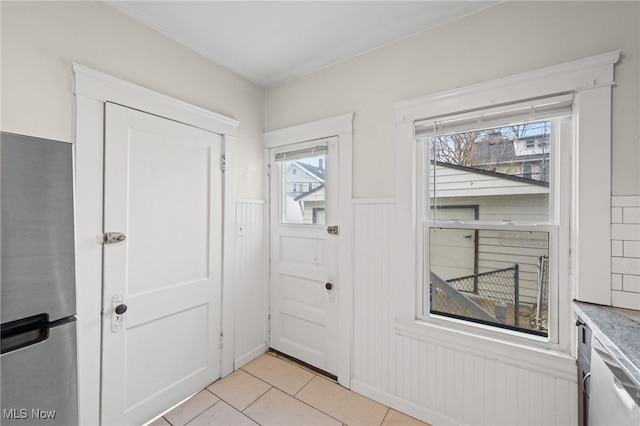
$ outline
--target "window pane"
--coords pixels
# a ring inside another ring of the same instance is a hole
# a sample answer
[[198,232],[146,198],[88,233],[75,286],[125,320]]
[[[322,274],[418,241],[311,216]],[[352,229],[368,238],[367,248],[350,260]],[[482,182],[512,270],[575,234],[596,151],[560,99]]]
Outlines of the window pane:
[[545,232],[481,230],[475,229],[445,229],[425,228],[425,235],[429,234],[429,260],[430,270],[425,279],[425,307],[428,299],[431,313],[472,320],[478,322],[547,336],[548,324],[548,303],[549,281],[548,265],[549,247],[549,234]]
[[474,204],[480,206],[478,220],[548,222],[550,217],[549,198],[551,151],[554,120],[537,122],[430,137],[430,150],[431,167],[429,179],[430,187],[430,218],[441,218],[439,207]]
[[325,154],[320,154],[299,159],[282,162],[283,182],[283,189],[282,222],[290,224],[302,224],[325,225]]

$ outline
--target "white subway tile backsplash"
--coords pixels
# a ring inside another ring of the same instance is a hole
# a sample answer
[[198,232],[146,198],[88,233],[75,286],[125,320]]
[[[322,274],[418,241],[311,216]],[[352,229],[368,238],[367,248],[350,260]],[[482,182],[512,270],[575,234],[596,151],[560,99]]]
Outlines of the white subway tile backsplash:
[[620,291],[615,291],[615,289],[612,293],[612,304],[613,306],[622,308],[640,310],[640,293],[636,293]]
[[628,274],[635,275],[640,275],[640,258],[613,257],[611,261],[612,273]]
[[611,244],[612,256],[611,261],[612,273],[611,277],[612,305],[624,308],[640,310],[640,196],[618,196],[612,197],[611,220],[612,240]]
[[623,223],[623,207],[612,207],[611,220],[612,224],[619,224]]
[[640,275],[623,275],[623,291],[627,292],[631,292],[640,293]]
[[640,207],[640,196],[613,196],[612,199],[612,206],[616,207],[620,206],[625,207]]
[[624,256],[623,247],[623,241],[617,240],[612,240],[611,255],[614,257],[622,257]]
[[640,241],[640,224],[612,224],[612,237],[611,235],[612,240],[621,240]]
[[611,285],[612,290],[616,290],[621,291],[623,290],[623,275],[621,274],[612,274],[612,278]]
[[640,241],[624,241],[623,244],[623,256],[625,257],[640,258]]
[[625,223],[640,223],[640,207],[623,207],[622,210],[622,222]]

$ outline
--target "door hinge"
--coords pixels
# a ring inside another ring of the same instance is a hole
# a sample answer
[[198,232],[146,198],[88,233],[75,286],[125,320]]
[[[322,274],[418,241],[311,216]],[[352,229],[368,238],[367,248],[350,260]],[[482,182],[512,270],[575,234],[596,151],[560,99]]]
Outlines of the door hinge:
[[223,333],[220,333],[219,340],[219,346],[221,350],[223,347]]
[[226,170],[226,157],[225,155],[221,155],[220,158],[220,167],[222,172],[225,172]]
[[267,177],[270,182],[271,179],[271,167],[270,163],[267,167]]

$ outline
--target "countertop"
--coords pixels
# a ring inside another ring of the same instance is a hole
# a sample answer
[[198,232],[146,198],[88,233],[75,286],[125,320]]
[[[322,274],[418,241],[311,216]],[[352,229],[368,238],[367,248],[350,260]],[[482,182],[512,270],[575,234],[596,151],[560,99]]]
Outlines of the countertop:
[[594,337],[598,339],[603,345],[618,361],[622,367],[634,381],[636,385],[640,387],[640,311],[624,309],[578,302],[574,302],[574,309],[576,313],[591,329]]

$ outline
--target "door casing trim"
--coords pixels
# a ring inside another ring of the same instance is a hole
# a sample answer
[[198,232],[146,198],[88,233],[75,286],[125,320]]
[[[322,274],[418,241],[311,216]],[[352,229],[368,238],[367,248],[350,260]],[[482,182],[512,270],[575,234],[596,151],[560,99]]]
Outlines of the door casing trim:
[[73,64],[75,104],[75,132],[74,139],[75,161],[75,220],[77,305],[79,417],[79,425],[100,425],[101,330],[102,282],[102,245],[98,243],[97,236],[102,231],[103,191],[104,103],[111,102],[167,118],[222,135],[223,139],[222,153],[225,157],[226,171],[223,175],[223,196],[222,329],[224,340],[221,356],[221,375],[225,376],[233,371],[233,287],[235,260],[235,181],[236,147],[239,122],[229,118],[78,64]]
[[[353,128],[354,112],[336,116],[264,133],[265,170],[268,170],[269,158],[269,149],[302,142],[333,137],[338,137],[338,142],[340,147],[338,188],[339,192],[339,210],[338,215],[340,227],[340,241],[338,245],[338,274],[340,282],[340,290],[338,294],[339,313],[338,324],[340,324],[338,339],[338,381],[343,387],[351,388],[352,331],[353,327],[353,213],[352,196],[352,162]],[[269,182],[265,178],[265,193],[269,193]]]

